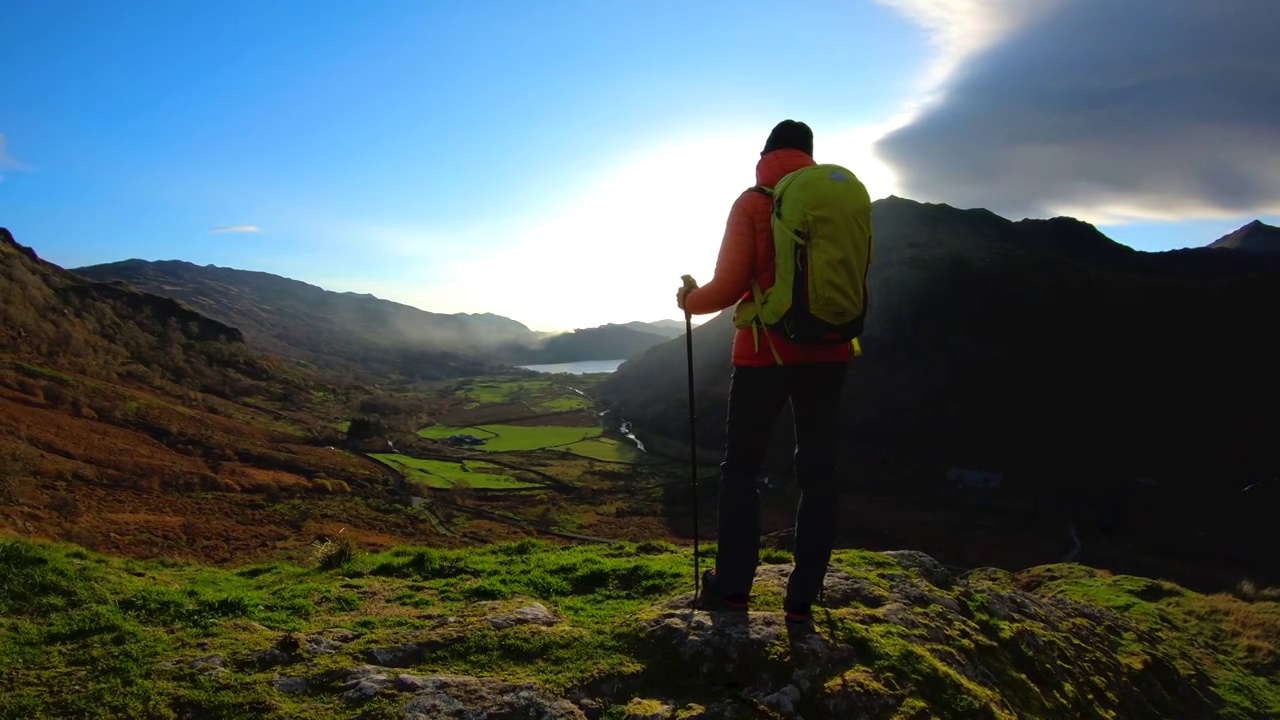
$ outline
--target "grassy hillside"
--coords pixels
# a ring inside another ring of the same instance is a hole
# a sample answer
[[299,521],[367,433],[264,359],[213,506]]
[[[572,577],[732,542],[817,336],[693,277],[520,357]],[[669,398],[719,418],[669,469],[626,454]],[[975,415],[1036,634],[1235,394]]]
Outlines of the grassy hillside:
[[368,554],[340,545],[319,549],[309,567],[281,563],[218,569],[193,565],[115,560],[68,546],[0,540],[0,682],[0,717],[309,718],[406,717],[434,706],[437,717],[566,718],[779,718],[807,717],[920,718],[1268,718],[1280,712],[1280,604],[1225,595],[1202,596],[1156,580],[1106,575],[1075,565],[1036,567],[1016,574],[982,570],[957,578],[920,553],[838,552],[813,629],[785,629],[780,619],[781,588],[789,569],[784,552],[766,551],[751,615],[691,613],[686,607],[692,568],[688,553],[660,543],[561,548],[527,540],[465,551],[410,547]]

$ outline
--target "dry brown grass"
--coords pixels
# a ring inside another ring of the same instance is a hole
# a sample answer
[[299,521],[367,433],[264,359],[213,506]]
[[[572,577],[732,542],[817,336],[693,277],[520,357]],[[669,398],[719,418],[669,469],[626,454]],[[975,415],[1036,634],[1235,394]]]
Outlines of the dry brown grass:
[[1261,586],[1249,579],[1245,579],[1239,583],[1233,594],[1240,599],[1249,602],[1280,602],[1280,588],[1274,587],[1265,587]]
[[1228,628],[1235,639],[1237,659],[1246,667],[1280,669],[1280,604],[1272,601],[1247,601],[1230,594],[1215,594],[1196,597],[1188,602],[1192,616],[1199,620]]

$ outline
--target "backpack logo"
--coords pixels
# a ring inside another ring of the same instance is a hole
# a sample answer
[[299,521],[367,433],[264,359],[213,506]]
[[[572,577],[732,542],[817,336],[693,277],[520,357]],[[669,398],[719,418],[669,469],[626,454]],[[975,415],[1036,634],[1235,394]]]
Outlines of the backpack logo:
[[848,182],[850,178],[842,173],[838,170],[834,170],[829,174],[829,179],[840,182]]

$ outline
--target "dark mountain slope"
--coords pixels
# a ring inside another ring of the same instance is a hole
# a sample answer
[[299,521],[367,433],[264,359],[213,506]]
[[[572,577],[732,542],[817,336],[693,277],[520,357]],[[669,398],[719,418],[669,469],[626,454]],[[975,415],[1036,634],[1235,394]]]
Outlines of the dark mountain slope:
[[1211,243],[1208,247],[1213,248],[1223,248],[1270,254],[1280,254],[1280,227],[1271,226],[1256,220]]
[[[1237,507],[1234,493],[1246,480],[1280,471],[1280,336],[1274,329],[1280,316],[1280,279],[1258,255],[1212,250],[1151,254],[1134,252],[1109,241],[1087,225],[1067,220],[1013,223],[982,210],[962,210],[892,198],[874,203],[877,252],[870,279],[872,297],[863,355],[852,363],[844,404],[843,460],[849,487],[883,487],[895,493],[942,487],[948,465],[974,466],[1007,472],[1012,493],[1018,485],[1070,514],[1072,506],[1098,511],[1113,506],[1138,476],[1159,477],[1162,490],[1186,498],[1190,521],[1169,517],[1192,547],[1210,507]],[[678,440],[687,433],[684,344],[675,340],[623,365],[600,391],[642,431]],[[699,430],[709,453],[717,453],[723,437],[732,328],[726,315],[695,331]],[[773,470],[788,469],[791,435],[784,419],[771,449]],[[1231,261],[1199,263],[1204,252]],[[1221,526],[1233,517],[1224,509]]]

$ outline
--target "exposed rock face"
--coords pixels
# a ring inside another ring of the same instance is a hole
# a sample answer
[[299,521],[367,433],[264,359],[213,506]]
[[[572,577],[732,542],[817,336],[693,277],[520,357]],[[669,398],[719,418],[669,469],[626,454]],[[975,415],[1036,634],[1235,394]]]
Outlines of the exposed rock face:
[[287,694],[305,694],[309,689],[309,682],[306,678],[296,677],[285,677],[274,680],[272,684],[277,691]]
[[521,625],[536,625],[550,627],[559,624],[563,620],[540,603],[532,603],[507,612],[494,615],[487,618],[487,622],[495,629],[500,630]]
[[412,643],[404,643],[388,647],[372,649],[365,653],[366,659],[370,662],[381,666],[399,668],[408,668],[420,660],[424,654],[422,648]]
[[340,687],[339,699],[348,704],[360,705],[381,694],[402,696],[408,699],[399,708],[399,715],[407,720],[586,720],[581,711],[569,701],[553,697],[530,684],[517,684],[478,678],[448,675],[420,676],[396,673],[392,670],[371,666],[362,666],[349,671]]
[[567,700],[555,698],[529,684],[517,684],[463,677],[437,676],[422,678],[401,676],[401,686],[411,688],[415,696],[401,707],[401,713],[408,720],[586,720],[581,711]]

